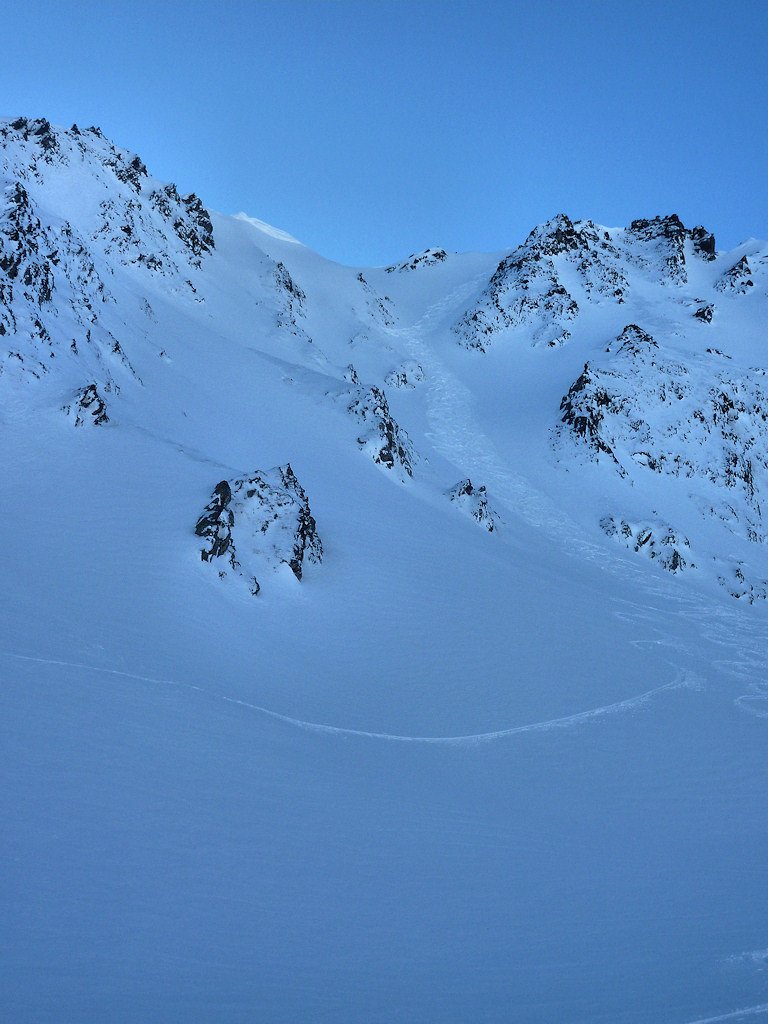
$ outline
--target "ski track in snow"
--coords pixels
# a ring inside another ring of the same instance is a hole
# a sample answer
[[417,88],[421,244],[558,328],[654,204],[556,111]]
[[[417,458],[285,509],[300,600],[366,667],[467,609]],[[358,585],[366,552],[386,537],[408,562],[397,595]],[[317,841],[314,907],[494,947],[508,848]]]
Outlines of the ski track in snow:
[[700,688],[699,681],[684,671],[673,681],[621,701],[554,719],[482,733],[454,736],[411,736],[352,729],[301,720],[240,699],[217,694],[191,683],[149,677],[120,670],[24,655],[13,652],[0,652],[3,656],[19,660],[110,675],[158,685],[163,685],[192,690],[209,697],[250,709],[304,730],[342,737],[356,737],[396,742],[441,745],[468,746],[490,742],[525,733],[541,732],[572,727],[596,718],[637,709],[645,705],[655,696],[667,691],[683,689],[695,690]]
[[765,1014],[768,1014],[768,1003],[745,1008],[717,1016],[699,1019],[695,1021],[687,1022],[685,1024],[717,1024],[721,1022],[733,1020]]

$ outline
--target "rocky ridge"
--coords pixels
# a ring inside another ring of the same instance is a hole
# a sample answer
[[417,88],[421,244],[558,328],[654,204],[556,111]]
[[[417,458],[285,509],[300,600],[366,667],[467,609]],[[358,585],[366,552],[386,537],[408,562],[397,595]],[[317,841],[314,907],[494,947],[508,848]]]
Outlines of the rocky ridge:
[[590,302],[623,303],[632,289],[626,270],[635,269],[644,277],[663,286],[680,286],[687,281],[686,256],[709,261],[715,257],[715,238],[700,225],[688,231],[676,215],[633,221],[628,229],[609,231],[588,220],[573,222],[563,213],[531,231],[524,243],[502,260],[476,302],[466,310],[452,328],[462,346],[483,351],[500,335],[525,329],[533,345],[554,348],[568,341],[581,308],[563,279],[577,280],[580,290]]
[[[173,184],[163,185],[150,177],[139,157],[112,145],[97,128],[64,130],[42,119],[20,118],[0,123],[0,333],[12,342],[0,357],[0,375],[40,377],[49,372],[53,360],[64,355],[75,356],[85,376],[95,376],[104,384],[113,384],[115,372],[140,380],[120,338],[133,332],[132,324],[126,323],[108,284],[117,265],[166,280],[169,286],[195,294],[191,278],[214,247],[211,216],[194,194],[181,198]],[[71,209],[47,209],[69,172],[82,175],[84,165],[96,186],[89,192],[68,197]]]

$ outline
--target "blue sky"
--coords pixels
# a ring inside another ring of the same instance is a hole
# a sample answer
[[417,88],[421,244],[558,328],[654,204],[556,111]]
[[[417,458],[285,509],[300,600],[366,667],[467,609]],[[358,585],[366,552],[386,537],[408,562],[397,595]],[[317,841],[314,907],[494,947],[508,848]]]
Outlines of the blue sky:
[[200,195],[209,207],[231,214],[242,210],[288,231],[329,258],[361,266],[387,263],[435,244],[456,251],[495,251],[518,243],[534,225],[561,211],[615,227],[637,217],[677,212],[686,224],[705,223],[725,249],[750,236],[767,238],[768,4],[760,2],[488,2],[484,0],[319,2],[153,2],[6,1],[3,8],[5,41],[0,80],[6,115],[46,116],[55,123],[97,125],[118,144],[138,152],[154,175]]

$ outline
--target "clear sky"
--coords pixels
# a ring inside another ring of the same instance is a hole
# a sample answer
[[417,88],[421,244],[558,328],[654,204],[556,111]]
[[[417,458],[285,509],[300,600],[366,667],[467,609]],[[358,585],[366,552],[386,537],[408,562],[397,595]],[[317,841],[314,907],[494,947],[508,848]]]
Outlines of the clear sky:
[[225,213],[245,212],[292,233],[312,248],[340,262],[363,265],[384,264],[435,244],[453,251],[493,251],[517,244],[534,225],[561,211],[616,227],[638,217],[675,212],[690,226],[701,222],[716,234],[718,247],[731,248],[749,236],[768,238],[768,2],[536,0],[366,0],[362,2],[202,0],[4,1],[1,88],[5,116],[44,116],[57,124],[97,125],[118,144],[139,153],[153,175],[198,193],[207,206]]

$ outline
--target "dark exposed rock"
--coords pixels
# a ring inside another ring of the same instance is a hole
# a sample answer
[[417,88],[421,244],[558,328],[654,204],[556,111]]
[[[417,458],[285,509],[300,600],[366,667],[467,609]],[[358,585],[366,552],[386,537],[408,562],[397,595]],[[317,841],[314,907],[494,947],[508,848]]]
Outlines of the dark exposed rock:
[[229,551],[229,564],[234,568],[236,564],[234,547],[232,543],[231,532],[234,522],[234,514],[228,506],[231,500],[231,489],[228,481],[224,480],[216,485],[211,500],[198,520],[195,529],[196,536],[205,538],[209,546],[201,550],[202,561],[208,561],[222,556]]
[[292,312],[296,312],[304,315],[303,307],[306,300],[306,294],[294,281],[284,263],[276,262],[274,275],[276,283],[279,289],[289,298]]
[[743,570],[743,562],[738,562],[734,565],[728,566],[718,574],[718,583],[727,589],[731,596],[737,599],[745,599],[746,603],[753,604],[757,601],[768,599],[768,579],[748,579]]
[[143,179],[148,176],[146,167],[138,156],[134,156],[129,161],[121,154],[116,152],[114,158],[108,161],[118,179],[122,182],[129,185],[135,192],[140,193]]
[[304,318],[306,314],[304,306],[306,301],[306,295],[294,280],[284,263],[278,261],[273,267],[273,278],[277,287],[280,305],[277,312],[276,322],[279,328],[285,329],[309,342],[311,340],[299,324],[297,318]]
[[258,594],[261,588],[256,574],[286,563],[297,579],[301,580],[305,561],[317,563],[322,560],[323,549],[306,495],[290,464],[229,482],[223,479],[215,488],[211,500],[198,520],[194,533],[207,541],[201,552],[202,561],[211,561],[225,556],[225,562],[239,575],[246,579],[251,593]]
[[621,303],[629,286],[622,270],[622,260],[627,259],[608,234],[589,221],[572,222],[566,215],[561,214],[532,231],[524,242],[498,265],[487,286],[473,306],[467,310],[452,328],[466,347],[484,350],[494,335],[508,329],[529,328],[533,345],[551,347],[562,345],[571,336],[567,325],[579,315],[579,306],[559,276],[563,268],[570,267],[568,281],[573,280],[573,272],[589,298]]
[[373,386],[367,389],[357,388],[348,409],[367,430],[358,436],[358,444],[365,450],[369,451],[375,462],[391,470],[403,472],[409,477],[413,476],[414,451],[407,433],[399,426],[391,415],[385,395],[380,388]]
[[447,492],[450,500],[466,513],[472,517],[490,532],[497,530],[500,522],[499,516],[488,504],[486,486],[474,487],[469,477],[458,483]]
[[627,357],[633,357],[650,354],[652,350],[658,350],[658,344],[652,336],[635,324],[625,326],[614,342],[608,347],[607,351],[615,351]]
[[66,415],[74,419],[75,426],[82,426],[88,424],[99,426],[109,422],[106,403],[93,382],[77,391],[71,402],[62,408]]
[[687,232],[679,217],[675,214],[664,216],[659,216],[649,219],[639,219],[632,221],[629,229],[639,237],[646,239],[654,239],[663,237],[675,242],[681,242],[685,239]]
[[[674,283],[684,284],[688,277],[685,268],[685,242],[688,237],[688,233],[676,213],[663,217],[659,216],[649,219],[641,219],[633,221],[626,233],[630,241],[653,243],[658,257],[661,262],[662,279],[666,278]],[[647,262],[647,258],[640,258],[643,263]]]
[[194,257],[200,257],[214,248],[213,228],[210,215],[194,193],[182,199],[173,183],[169,183],[161,189],[155,190],[149,197],[150,202],[172,226],[173,230]]
[[606,412],[618,413],[622,404],[622,397],[620,393],[606,387],[600,380],[599,375],[589,363],[585,363],[583,372],[571,386],[561,402],[562,422],[570,426],[574,434],[582,439],[596,452],[602,452],[610,456],[623,475],[624,472],[611,447],[603,437],[601,428]]
[[[14,289],[21,287],[26,298],[37,306],[50,301],[54,285],[53,266],[51,247],[26,190],[20,181],[6,189],[4,208],[0,214],[0,269],[4,273]],[[5,295],[6,300],[10,304],[11,295]]]
[[[61,316],[66,313],[74,322],[67,330],[78,324],[83,328],[90,344],[92,330],[95,336],[106,334],[101,352],[111,349],[114,339],[96,326],[99,306],[114,300],[105,287],[83,241],[66,222],[44,226],[25,186],[19,180],[6,187],[0,209],[0,334],[25,338],[27,354],[33,358],[19,360],[19,368],[33,376],[40,375],[34,367],[54,357],[72,339],[62,329]],[[0,355],[0,372],[12,354]],[[103,372],[92,363],[84,372]],[[55,291],[61,295],[61,301],[55,301]]]
[[711,323],[714,314],[715,308],[714,304],[705,304],[697,308],[694,313],[694,317],[705,323]]
[[701,225],[697,225],[689,233],[695,253],[708,261],[714,260],[716,255],[715,242],[715,236]]
[[195,194],[191,193],[181,201],[186,213],[174,221],[174,228],[181,239],[194,255],[198,256],[214,248],[213,226],[209,212]]
[[738,294],[743,294],[753,286],[752,273],[746,254],[715,283],[715,289],[722,292],[730,292]]
[[419,254],[413,254],[406,260],[401,263],[392,265],[385,268],[387,273],[402,272],[406,272],[421,268],[438,264],[446,260],[447,254],[445,250],[441,248],[430,248]]
[[578,312],[578,305],[558,279],[552,261],[543,259],[538,255],[518,254],[518,250],[500,263],[476,306],[467,310],[453,328],[465,346],[483,351],[494,335],[505,329],[530,325],[535,328],[534,342],[553,346],[565,342],[570,333],[563,324],[575,318]]

